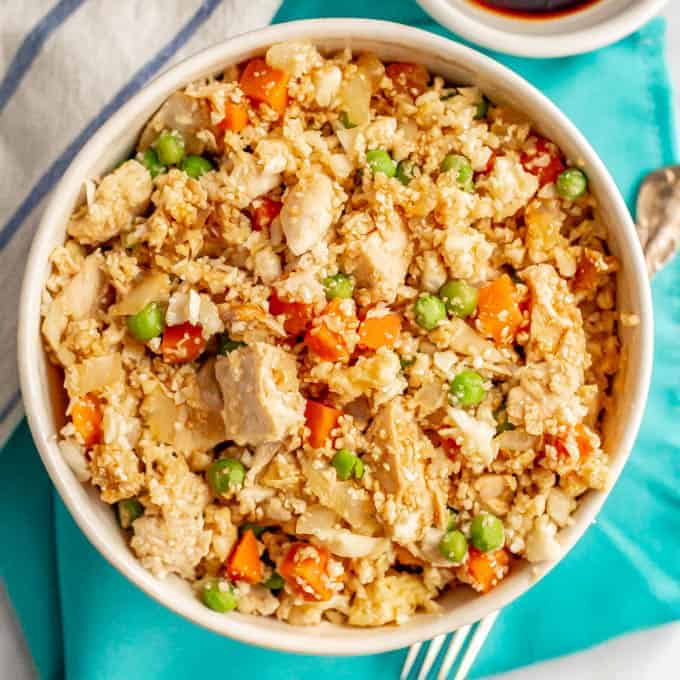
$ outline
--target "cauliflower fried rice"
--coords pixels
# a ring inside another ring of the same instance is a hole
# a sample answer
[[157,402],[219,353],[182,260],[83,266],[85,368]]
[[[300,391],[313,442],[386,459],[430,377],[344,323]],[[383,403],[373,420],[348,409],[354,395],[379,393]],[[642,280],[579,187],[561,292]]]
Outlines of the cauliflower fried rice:
[[361,627],[403,622],[418,611],[437,612],[437,597],[450,587],[489,592],[519,561],[539,562],[560,557],[559,535],[586,492],[607,485],[608,460],[600,434],[621,356],[616,324],[636,321],[616,309],[616,269],[584,172],[517,112],[490,101],[476,87],[451,84],[413,63],[383,63],[373,54],[322,54],[310,43],[284,43],[249,61],[171,95],[145,127],[132,157],[104,177],[86,181],[84,203],[69,218],[66,243],[54,251],[42,304],[44,344],[52,361],[62,368],[68,407],[60,438],[61,452],[81,482],[91,483],[114,509],[134,555],[157,577],[177,574],[191,583],[205,605],[219,612],[240,611],[307,625],[327,620]]

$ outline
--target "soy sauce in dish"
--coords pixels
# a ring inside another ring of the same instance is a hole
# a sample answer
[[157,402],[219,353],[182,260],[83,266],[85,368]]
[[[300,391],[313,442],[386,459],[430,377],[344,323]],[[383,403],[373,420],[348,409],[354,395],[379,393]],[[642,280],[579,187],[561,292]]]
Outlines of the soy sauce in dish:
[[594,4],[599,0],[470,0],[475,4],[492,11],[508,16],[530,19],[552,19],[582,10]]

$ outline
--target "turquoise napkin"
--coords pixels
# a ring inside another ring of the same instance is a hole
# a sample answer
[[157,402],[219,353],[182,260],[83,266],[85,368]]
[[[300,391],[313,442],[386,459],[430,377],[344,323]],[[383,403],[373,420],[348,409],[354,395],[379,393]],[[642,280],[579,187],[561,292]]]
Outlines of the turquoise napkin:
[[[294,656],[250,647],[204,631],[169,612],[129,584],[98,555],[81,534],[52,489],[37,456],[24,421],[0,455],[0,573],[17,612],[42,678],[171,678],[223,676],[256,677],[261,680],[323,676],[331,680],[398,676],[405,652],[344,659]],[[564,562],[530,592],[503,611],[473,670],[474,677],[512,668],[578,650],[623,633],[680,618],[680,436],[677,424],[680,406],[680,346],[676,340],[680,332],[680,261],[676,261],[655,279],[656,355],[652,389],[643,427],[631,459],[597,521]],[[493,55],[526,77],[556,102],[583,131],[609,167],[632,210],[639,178],[654,168],[677,161],[671,92],[664,60],[665,24],[657,19],[629,38],[593,54],[548,61],[533,61]],[[286,1],[274,21],[327,16],[360,16],[398,21],[452,37],[411,2],[374,0],[370,3],[334,3],[335,11],[323,0]]]

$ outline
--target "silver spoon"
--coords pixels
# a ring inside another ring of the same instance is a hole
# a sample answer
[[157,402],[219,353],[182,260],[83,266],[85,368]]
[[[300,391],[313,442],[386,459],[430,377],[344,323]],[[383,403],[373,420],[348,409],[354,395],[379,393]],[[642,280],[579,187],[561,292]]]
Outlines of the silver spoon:
[[672,259],[680,246],[680,166],[676,165],[659,169],[646,176],[641,185],[637,201],[637,231],[644,253],[650,279]]

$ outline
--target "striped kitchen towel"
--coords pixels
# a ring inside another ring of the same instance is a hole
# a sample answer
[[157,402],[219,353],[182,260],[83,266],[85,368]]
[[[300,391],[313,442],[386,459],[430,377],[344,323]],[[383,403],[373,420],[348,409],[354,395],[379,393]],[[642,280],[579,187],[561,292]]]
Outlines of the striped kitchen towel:
[[26,257],[46,199],[75,155],[107,118],[155,76],[177,61],[227,37],[268,24],[279,5],[279,0],[143,0],[34,0],[20,3],[15,0],[0,0],[0,166],[3,170],[0,186],[0,289],[3,293],[0,309],[0,348],[0,449],[22,416],[16,365],[17,303]]

